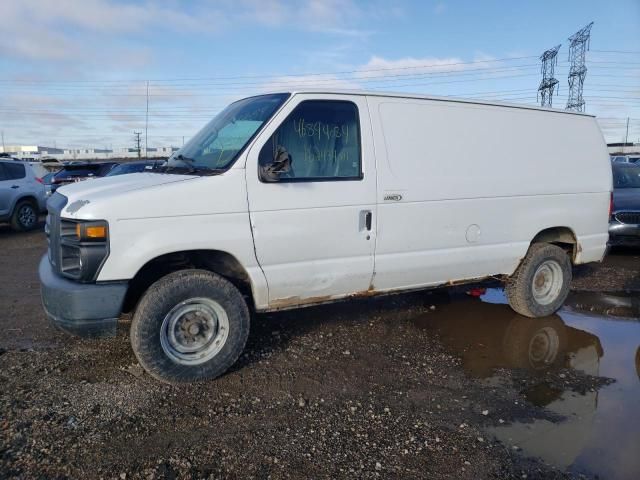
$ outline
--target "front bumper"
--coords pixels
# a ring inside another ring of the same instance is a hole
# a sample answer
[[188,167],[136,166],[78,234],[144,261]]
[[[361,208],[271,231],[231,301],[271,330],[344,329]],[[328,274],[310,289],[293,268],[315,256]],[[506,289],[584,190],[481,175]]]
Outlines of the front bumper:
[[113,282],[101,284],[85,284],[65,279],[54,272],[46,254],[40,261],[39,272],[43,305],[46,313],[53,324],[60,329],[71,334],[88,337],[115,335],[118,320],[127,290],[128,282]]
[[636,224],[626,224],[616,221],[612,221],[609,225],[609,235],[610,237],[609,244],[613,246],[622,246],[626,245],[633,246],[640,246],[640,225]]

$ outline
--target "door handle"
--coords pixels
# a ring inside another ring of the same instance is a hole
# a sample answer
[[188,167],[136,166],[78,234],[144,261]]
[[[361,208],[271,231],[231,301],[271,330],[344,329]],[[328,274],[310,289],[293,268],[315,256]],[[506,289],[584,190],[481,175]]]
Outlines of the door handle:
[[19,188],[19,185],[13,185],[9,188],[15,189]]
[[365,215],[365,225],[367,230],[370,231],[371,231],[372,225],[372,213],[371,211],[367,211]]

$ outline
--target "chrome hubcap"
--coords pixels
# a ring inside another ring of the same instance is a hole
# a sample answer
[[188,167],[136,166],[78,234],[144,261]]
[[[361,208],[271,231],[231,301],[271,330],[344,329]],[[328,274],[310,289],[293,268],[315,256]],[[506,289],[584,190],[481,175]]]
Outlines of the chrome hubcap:
[[563,274],[561,266],[554,260],[545,260],[537,269],[533,277],[532,284],[532,290],[534,298],[538,304],[547,305],[556,300],[562,288],[563,282]]
[[206,298],[192,298],[180,303],[170,310],[163,320],[160,333],[160,338],[162,349],[174,362],[185,365],[196,365],[206,362],[218,354],[225,344],[229,330],[229,322],[227,314],[223,307],[216,301]]
[[32,207],[28,205],[23,205],[20,209],[18,213],[18,218],[21,224],[26,227],[30,227],[35,223],[36,219],[36,213]]

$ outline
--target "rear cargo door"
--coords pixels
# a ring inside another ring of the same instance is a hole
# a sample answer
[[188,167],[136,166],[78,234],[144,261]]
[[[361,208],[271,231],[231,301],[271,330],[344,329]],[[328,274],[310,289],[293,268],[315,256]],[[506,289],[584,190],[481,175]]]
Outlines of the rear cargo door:
[[[373,275],[376,221],[376,175],[368,110],[364,97],[336,95],[296,95],[278,114],[256,141],[248,154],[246,172],[250,214],[257,257],[268,283],[270,308],[283,308],[300,304],[320,302],[368,290]],[[274,159],[279,157],[289,164],[273,183],[258,172],[268,170]]]

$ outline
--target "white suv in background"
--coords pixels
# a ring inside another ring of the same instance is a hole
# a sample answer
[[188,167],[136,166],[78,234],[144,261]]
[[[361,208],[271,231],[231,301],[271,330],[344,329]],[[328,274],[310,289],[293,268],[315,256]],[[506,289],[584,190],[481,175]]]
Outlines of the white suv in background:
[[29,163],[9,159],[5,160],[0,159],[0,222],[9,222],[15,231],[25,231],[35,228],[38,222],[38,215],[45,211],[46,205],[45,189],[43,183]]

